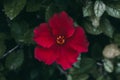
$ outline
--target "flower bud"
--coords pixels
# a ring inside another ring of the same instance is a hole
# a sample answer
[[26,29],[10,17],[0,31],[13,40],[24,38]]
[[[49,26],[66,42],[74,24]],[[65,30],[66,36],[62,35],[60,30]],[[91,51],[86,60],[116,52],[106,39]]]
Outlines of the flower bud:
[[91,17],[92,25],[96,28],[98,28],[100,24],[100,18],[98,17]]
[[116,57],[120,55],[120,51],[117,45],[115,44],[110,44],[106,46],[103,51],[103,55],[106,59],[107,58],[111,59]]

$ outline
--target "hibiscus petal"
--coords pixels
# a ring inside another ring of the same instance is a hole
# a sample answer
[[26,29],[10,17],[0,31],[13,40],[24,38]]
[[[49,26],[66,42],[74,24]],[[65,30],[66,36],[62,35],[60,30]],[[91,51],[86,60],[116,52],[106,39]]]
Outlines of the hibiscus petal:
[[52,29],[53,33],[53,34],[57,36],[58,35],[64,35],[65,37],[69,37],[73,35],[74,32],[73,19],[67,15],[67,13],[63,11],[64,12],[62,12],[58,14],[54,14],[53,17],[51,17],[50,21],[49,19],[49,24]]
[[59,54],[59,58],[57,58],[56,62],[60,65],[61,65],[64,70],[71,68],[73,64],[77,61],[77,57],[79,56],[79,53],[76,51],[67,47],[61,47],[60,53]]
[[87,52],[88,51],[88,47],[89,43],[86,38],[85,33],[82,27],[77,27],[75,32],[73,36],[69,39],[68,39],[67,43],[70,47],[79,52]]
[[34,55],[37,60],[42,61],[49,65],[53,63],[53,61],[54,63],[58,55],[56,52],[56,47],[54,46],[49,48],[36,47],[34,51],[36,52],[34,52],[35,54]]
[[43,23],[41,24],[37,27],[34,29],[34,35],[33,40],[39,45],[47,48],[51,47],[54,43],[54,39],[50,30],[47,23]]

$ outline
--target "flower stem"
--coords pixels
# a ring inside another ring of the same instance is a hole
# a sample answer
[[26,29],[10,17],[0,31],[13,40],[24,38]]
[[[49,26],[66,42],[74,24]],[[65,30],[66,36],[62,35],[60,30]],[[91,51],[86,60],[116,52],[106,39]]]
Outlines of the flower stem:
[[6,57],[8,55],[19,47],[19,45],[16,45],[16,46],[9,50],[8,52],[4,53],[4,54],[0,59],[2,59]]

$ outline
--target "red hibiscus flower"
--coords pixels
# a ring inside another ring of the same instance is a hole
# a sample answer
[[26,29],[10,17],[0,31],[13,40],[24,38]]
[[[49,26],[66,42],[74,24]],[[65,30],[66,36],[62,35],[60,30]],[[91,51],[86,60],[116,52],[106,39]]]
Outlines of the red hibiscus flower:
[[40,61],[42,61],[49,65],[55,62],[56,63],[60,65],[61,65],[64,70],[72,67],[72,64],[76,62],[77,60],[77,58],[81,52],[87,52],[88,50],[88,44],[89,44],[86,38],[83,28],[79,27],[81,26],[77,26],[75,27],[73,23],[73,19],[67,15],[67,13],[63,11],[64,12],[54,14],[53,17],[51,17],[48,23],[42,23],[37,27],[34,30],[34,36],[33,38],[35,42],[36,42],[38,46],[35,49],[35,54],[34,54],[36,59]]

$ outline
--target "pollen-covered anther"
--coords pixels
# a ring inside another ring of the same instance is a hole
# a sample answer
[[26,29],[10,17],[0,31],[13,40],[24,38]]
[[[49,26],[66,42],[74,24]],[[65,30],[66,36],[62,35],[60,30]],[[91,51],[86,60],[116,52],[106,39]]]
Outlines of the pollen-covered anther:
[[60,44],[61,45],[65,43],[65,37],[63,36],[58,36],[56,40],[57,44]]

